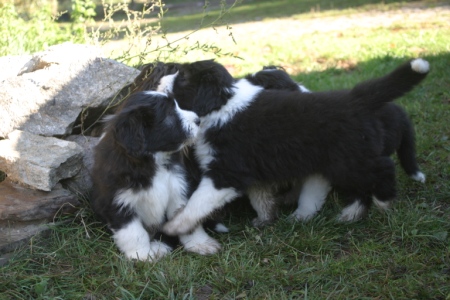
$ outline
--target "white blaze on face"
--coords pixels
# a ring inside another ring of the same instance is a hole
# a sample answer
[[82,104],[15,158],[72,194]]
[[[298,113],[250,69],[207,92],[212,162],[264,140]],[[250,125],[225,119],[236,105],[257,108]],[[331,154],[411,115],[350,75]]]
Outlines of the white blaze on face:
[[167,94],[172,93],[173,91],[173,87],[175,79],[178,75],[178,70],[175,74],[167,75],[161,78],[160,81],[160,82],[156,90],[157,92],[161,92]]

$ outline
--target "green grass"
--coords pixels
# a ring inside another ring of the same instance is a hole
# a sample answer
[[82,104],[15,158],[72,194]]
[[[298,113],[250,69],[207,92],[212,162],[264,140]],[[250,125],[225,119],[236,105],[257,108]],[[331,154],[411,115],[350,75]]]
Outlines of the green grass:
[[[51,228],[50,236],[45,239],[36,238],[16,251],[9,264],[0,268],[0,299],[305,299],[450,299],[450,127],[448,121],[450,117],[450,29],[437,19],[419,21],[409,20],[388,27],[337,29],[327,32],[307,32],[300,35],[279,30],[289,38],[289,43],[280,46],[277,37],[256,32],[248,33],[249,27],[232,25],[237,44],[220,37],[216,43],[243,58],[219,57],[218,61],[226,65],[236,77],[261,69],[261,65],[276,64],[284,66],[295,78],[313,90],[325,90],[333,88],[347,88],[362,80],[385,74],[407,59],[418,56],[426,58],[431,63],[431,72],[426,80],[412,92],[398,101],[409,113],[416,130],[418,161],[427,178],[426,185],[411,181],[398,166],[398,198],[392,210],[384,213],[373,208],[366,219],[352,224],[341,224],[334,221],[342,206],[338,193],[331,193],[325,206],[316,218],[307,223],[289,223],[286,218],[294,209],[286,206],[278,223],[263,229],[252,228],[249,223],[255,214],[247,203],[232,203],[229,208],[231,212],[225,220],[231,233],[214,236],[224,245],[219,255],[199,256],[180,249],[157,263],[132,262],[124,259],[118,252],[105,228],[94,218],[86,202],[68,223],[61,222]],[[196,51],[177,58],[185,61],[202,58],[209,55]],[[320,17],[321,13],[303,15],[304,20]],[[367,7],[362,6],[348,13],[364,12]],[[204,33],[207,39],[215,43],[214,34]],[[322,17],[327,17],[334,12],[328,11]]]
[[[399,7],[405,1],[391,0],[384,1],[370,0],[340,0],[336,1],[324,0],[281,0],[277,1],[265,0],[252,0],[248,1],[236,0],[233,1],[229,0],[224,7],[229,8],[234,4],[238,4],[232,9],[232,13],[226,16],[223,21],[230,24],[246,23],[254,21],[266,21],[275,19],[288,17],[302,19],[315,17],[318,12],[321,16],[338,15],[342,15],[357,11],[362,11],[376,9],[385,9]],[[175,7],[168,8],[166,17],[162,22],[163,28],[170,32],[193,30],[199,28],[200,24],[213,20],[219,16],[223,12],[218,9],[223,0],[210,1],[205,7],[204,11],[192,9],[188,7],[182,10]],[[187,15],[184,12],[187,8],[191,13]],[[166,3],[172,3],[172,1],[166,1]],[[435,1],[426,1],[432,3]],[[190,6],[195,8],[195,5]]]

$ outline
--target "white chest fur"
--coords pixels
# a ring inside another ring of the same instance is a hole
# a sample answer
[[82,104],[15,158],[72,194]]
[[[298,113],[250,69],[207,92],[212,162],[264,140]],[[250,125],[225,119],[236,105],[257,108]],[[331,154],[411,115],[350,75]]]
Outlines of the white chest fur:
[[116,204],[121,206],[122,209],[134,211],[145,224],[150,227],[152,226],[159,225],[164,221],[169,205],[174,202],[186,201],[185,193],[186,195],[187,185],[183,170],[179,167],[168,169],[163,166],[159,166],[153,179],[152,185],[148,188],[137,190],[128,189],[119,191],[114,200]]

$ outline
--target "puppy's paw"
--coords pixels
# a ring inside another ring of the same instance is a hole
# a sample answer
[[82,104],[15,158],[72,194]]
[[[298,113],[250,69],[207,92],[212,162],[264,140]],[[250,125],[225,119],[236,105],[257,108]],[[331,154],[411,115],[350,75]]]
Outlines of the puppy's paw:
[[372,196],[372,200],[376,207],[377,207],[382,210],[386,210],[390,208],[392,204],[392,201],[382,201],[378,199],[374,196]]
[[426,179],[426,178],[425,174],[419,171],[418,172],[410,176],[413,180],[423,183],[425,183]]
[[366,206],[362,204],[359,200],[357,200],[343,209],[337,219],[340,222],[355,222],[363,218],[367,212],[367,210]]
[[252,221],[252,226],[255,227],[260,228],[271,224],[275,222],[274,221],[273,219],[266,219],[254,218]]
[[295,211],[295,212],[291,214],[288,218],[289,221],[294,222],[306,222],[312,219],[316,214],[317,213],[310,213]]
[[171,252],[172,248],[164,243],[157,241],[149,243],[148,247],[140,248],[141,249],[130,250],[126,253],[124,253],[127,258],[132,259],[137,259],[135,260],[154,262]]
[[184,246],[184,248],[188,251],[196,253],[203,255],[214,254],[218,252],[221,247],[219,243],[214,239],[207,234],[201,226],[199,226],[191,234],[179,236],[180,241]]
[[214,239],[210,237],[210,238],[204,241],[198,243],[196,242],[188,243],[184,246],[187,251],[197,253],[201,255],[209,255],[217,253],[221,248],[221,246],[219,242]]
[[165,223],[162,229],[163,232],[169,235],[174,236],[184,235],[191,231],[197,224],[190,219],[185,217],[184,218],[183,211],[181,211],[181,213],[176,215],[173,219]]

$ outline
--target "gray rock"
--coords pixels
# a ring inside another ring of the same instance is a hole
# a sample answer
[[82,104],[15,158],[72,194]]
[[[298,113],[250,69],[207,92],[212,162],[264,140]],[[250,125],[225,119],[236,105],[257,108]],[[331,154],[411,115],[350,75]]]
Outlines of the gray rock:
[[76,206],[80,204],[77,197],[63,188],[59,183],[52,191],[48,192],[30,189],[14,182],[8,178],[0,183],[0,221],[8,220],[18,222],[23,222],[41,220],[52,220],[58,212],[59,214],[71,211],[74,211]]
[[81,146],[83,149],[83,160],[80,171],[73,177],[67,179],[62,182],[64,186],[71,191],[77,194],[82,196],[86,196],[90,193],[92,186],[91,172],[94,162],[94,147],[98,144],[99,138],[95,137],[78,135],[67,136],[66,140],[74,142]]
[[8,78],[17,76],[22,73],[27,71],[28,69],[28,65],[27,65],[32,57],[31,55],[25,55],[23,56],[6,56],[0,57],[0,82]]
[[[50,227],[49,226],[56,216],[75,211],[79,203],[78,198],[66,190],[62,189],[60,183],[51,192],[47,192],[29,189],[12,182],[9,178],[0,183],[0,254],[15,250],[15,248],[24,243],[28,242],[31,238],[48,231]],[[0,255],[0,266],[8,261],[8,255]]]
[[40,106],[44,104],[45,100],[40,91],[40,88],[31,81],[20,77],[12,77],[0,82],[0,107],[2,108],[0,111],[0,138],[4,138],[15,129],[20,128],[26,123],[31,115],[39,112]]
[[110,59],[102,58],[98,49],[94,47],[85,45],[62,44],[54,46],[43,52],[35,54],[24,69],[20,76],[8,78],[0,83],[0,107],[4,108],[0,112],[0,137],[4,137],[14,129],[18,129],[45,136],[62,136],[70,134],[74,123],[82,110],[91,107],[106,106],[109,101],[120,92],[123,87],[131,83],[140,72],[136,69]]
[[7,174],[8,178],[34,188],[46,191],[50,191],[60,180],[71,177],[77,174],[81,168],[82,154],[83,150],[79,145],[73,142],[61,140],[56,138],[39,136],[26,132],[16,130],[9,134],[7,139],[0,141],[0,169]]

